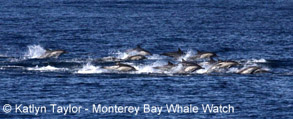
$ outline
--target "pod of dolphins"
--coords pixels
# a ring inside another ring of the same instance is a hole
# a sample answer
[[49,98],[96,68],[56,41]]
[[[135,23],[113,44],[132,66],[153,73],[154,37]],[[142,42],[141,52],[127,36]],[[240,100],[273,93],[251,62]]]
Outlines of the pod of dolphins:
[[[208,68],[206,73],[219,72],[222,70],[226,70],[233,67],[239,67],[242,65],[238,62],[234,61],[223,61],[219,59],[217,54],[216,54],[212,52],[204,52],[197,50],[197,54],[181,60],[181,61],[176,64],[169,61],[166,65],[165,65],[153,67],[151,68],[162,71],[169,71],[176,67],[180,66],[180,69],[175,73],[182,74],[186,74],[194,72],[198,70],[203,69],[203,65],[207,64],[211,66]],[[117,62],[113,65],[107,66],[103,66],[102,68],[115,71],[123,72],[138,71],[135,67],[128,64],[121,62],[133,61],[144,60],[148,58],[145,56],[149,56],[153,54],[152,53],[143,48],[139,45],[137,45],[137,47],[130,49],[126,50],[125,53],[129,54],[127,57],[122,59],[114,57],[105,57],[94,60],[97,62]],[[242,74],[249,74],[266,73],[270,71],[266,70],[259,66],[247,66],[249,67],[242,68],[238,71],[235,73]],[[53,58],[57,58],[61,55],[67,52],[63,50],[46,50],[46,52],[37,59]],[[186,55],[179,47],[177,51],[168,52],[160,54],[161,55],[173,58],[178,60],[179,59]],[[199,62],[201,61],[208,61],[206,62]],[[214,58],[217,58],[217,60],[214,60]],[[134,55],[129,55],[132,54]]]

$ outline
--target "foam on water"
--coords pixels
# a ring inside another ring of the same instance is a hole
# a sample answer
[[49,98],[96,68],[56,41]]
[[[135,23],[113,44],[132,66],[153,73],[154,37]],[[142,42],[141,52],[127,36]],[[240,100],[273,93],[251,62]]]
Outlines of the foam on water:
[[46,51],[42,46],[38,45],[30,45],[26,47],[28,47],[27,53],[26,51],[25,56],[25,58],[34,59],[34,58],[38,58],[43,55]]
[[266,63],[268,61],[262,58],[260,59],[251,59],[246,61],[246,63]]
[[159,70],[153,68],[153,67],[162,66],[160,65],[165,64],[161,61],[157,61],[151,64],[141,65],[134,66],[138,71],[135,72],[137,73],[159,73]]
[[83,67],[74,73],[83,74],[88,74],[103,73],[108,71],[104,69],[103,69],[99,66],[95,66],[90,63],[85,64],[87,65],[83,65]]
[[114,54],[118,55],[116,57],[119,59],[125,59],[129,57],[130,56],[131,56],[133,55],[125,52],[118,51],[118,52]]
[[181,64],[177,65],[177,66],[172,68],[170,71],[166,72],[167,73],[173,73],[171,74],[176,73],[177,73],[181,71],[183,67],[183,66],[184,65]]
[[164,56],[162,56],[158,54],[154,54],[146,57],[149,59],[154,60],[164,59]]
[[192,56],[194,56],[196,53],[192,50],[188,50],[186,54],[185,55],[178,58],[177,61],[182,61],[182,59],[187,60]]
[[199,74],[203,74],[207,73],[208,69],[200,69],[195,72],[195,73]]
[[236,73],[241,69],[239,69],[235,67],[231,67],[233,68],[229,68],[226,72],[227,73]]
[[[117,55],[115,57],[119,59],[125,59],[131,56],[137,55],[138,53],[134,51],[130,52],[123,52],[119,51],[115,53],[112,54]],[[147,59],[156,60],[160,59],[164,59],[164,56],[162,56],[158,54],[155,54],[151,55],[147,56],[146,55]]]
[[1,70],[11,68],[25,68],[22,66],[17,66],[13,65],[9,65],[7,66],[1,66],[0,68]]
[[26,69],[28,70],[41,71],[64,71],[69,69],[65,68],[59,68],[52,66],[48,65],[49,66],[40,67],[38,66],[34,67],[30,67]]

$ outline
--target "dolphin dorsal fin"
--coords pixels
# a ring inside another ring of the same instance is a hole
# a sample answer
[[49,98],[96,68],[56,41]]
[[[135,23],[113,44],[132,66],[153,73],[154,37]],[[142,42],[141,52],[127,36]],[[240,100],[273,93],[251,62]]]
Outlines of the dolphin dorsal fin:
[[182,61],[182,62],[186,62],[183,58]]
[[177,52],[182,52],[182,51],[179,47]]
[[197,48],[196,51],[197,53],[201,53],[201,50],[200,52]]
[[215,62],[215,61],[211,56],[210,61],[211,62]]
[[172,65],[174,64],[169,61],[168,62],[168,65]]
[[141,48],[141,45],[139,44],[137,44],[137,48]]
[[50,49],[47,48],[44,50],[48,51],[52,51]]
[[118,60],[118,62],[116,62],[116,65],[120,65],[121,64]]

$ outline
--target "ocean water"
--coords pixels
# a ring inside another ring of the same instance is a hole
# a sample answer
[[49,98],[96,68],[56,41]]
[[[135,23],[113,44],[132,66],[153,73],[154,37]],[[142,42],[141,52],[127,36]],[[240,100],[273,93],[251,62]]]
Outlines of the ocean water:
[[[293,2],[289,0],[277,0],[273,1],[253,0],[246,1],[242,0],[229,1],[223,0],[213,0],[209,1],[201,0],[142,0],[138,1],[118,0],[33,0],[27,1],[11,0],[7,1],[1,0],[0,5],[0,97],[0,118],[171,118],[175,119],[180,118],[282,118],[293,118],[293,11]],[[159,72],[151,67],[166,64],[168,60],[175,63],[179,61],[159,55],[165,52],[175,51],[179,48],[188,53],[185,57],[194,54],[198,50],[214,52],[223,60],[234,60],[242,63],[242,67],[235,68],[219,73],[205,73],[205,70],[200,70],[194,73],[183,75],[179,75],[172,72]],[[137,115],[130,113],[95,113],[83,110],[79,113],[73,114],[53,113],[50,104],[57,104],[62,106],[73,105],[85,107],[90,110],[93,104],[128,106],[136,106],[143,108],[144,104],[155,106],[164,106],[168,104],[192,105],[200,107],[198,113],[168,113],[166,109],[159,115],[155,113],[143,113],[142,108]],[[110,62],[109,63],[94,62],[95,59],[110,56],[125,58],[125,50],[136,47],[137,44],[153,53],[147,60],[127,63],[133,65],[138,71],[122,73],[105,70],[101,66],[114,64]],[[235,108],[233,113],[203,113],[202,104],[231,105]],[[36,115],[32,113],[15,113],[15,104],[42,106],[47,106],[47,112]],[[69,52],[56,59],[35,59],[44,53],[47,49],[63,49]],[[242,68],[256,65],[270,71],[271,73],[243,75],[235,73]],[[6,114],[2,108],[6,104],[12,105],[12,111]]]

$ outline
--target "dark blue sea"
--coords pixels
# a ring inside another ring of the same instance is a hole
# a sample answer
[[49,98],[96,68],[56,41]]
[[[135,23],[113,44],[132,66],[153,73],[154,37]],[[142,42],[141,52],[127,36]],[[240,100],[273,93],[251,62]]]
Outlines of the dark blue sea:
[[[260,118],[293,119],[293,1],[287,0],[236,0],[232,1],[218,0],[132,0],[0,0],[0,118],[81,118],[85,119],[96,118],[117,118],[122,119],[137,118],[166,118],[175,119],[220,118]],[[178,47],[189,55],[199,50],[217,53],[219,59],[241,62],[242,66],[230,69],[223,72],[205,73],[205,68],[190,74],[178,74],[158,72],[151,67],[166,64],[168,60],[174,63],[180,62],[160,54],[166,52],[177,51]],[[139,71],[127,72],[114,72],[103,69],[103,65],[113,65],[113,62],[95,62],[95,59],[109,56],[118,57],[125,57],[125,50],[135,48],[138,44],[152,53],[147,60],[125,62],[135,67]],[[93,104],[105,106],[128,106],[141,107],[137,115],[128,112],[122,113],[92,113]],[[199,108],[197,113],[167,113],[166,104],[178,104],[182,106],[194,105]],[[234,112],[228,113],[205,113],[201,107],[206,104],[218,106],[225,106],[230,105],[234,107]],[[78,113],[58,113],[50,107],[50,103],[60,106],[82,106],[83,110]],[[68,52],[57,58],[37,59],[47,49],[62,49]],[[268,71],[268,73],[253,74],[242,74],[234,73],[246,66],[259,66]],[[164,107],[161,114],[143,112],[144,104]],[[24,112],[23,107],[30,106],[46,106],[46,113]],[[21,112],[16,108],[22,103]]]

